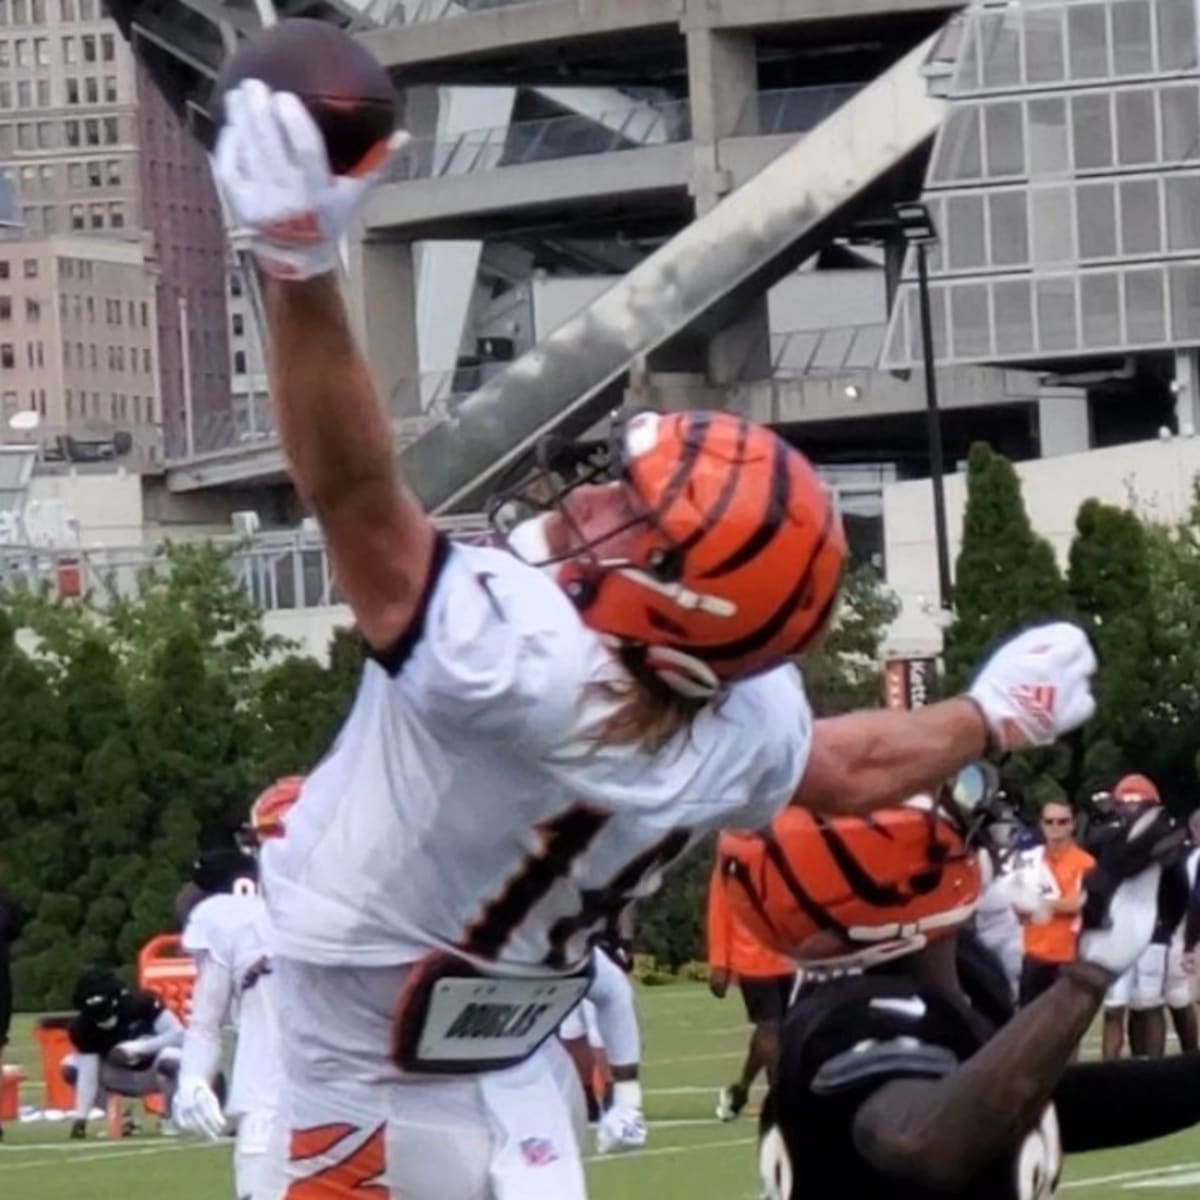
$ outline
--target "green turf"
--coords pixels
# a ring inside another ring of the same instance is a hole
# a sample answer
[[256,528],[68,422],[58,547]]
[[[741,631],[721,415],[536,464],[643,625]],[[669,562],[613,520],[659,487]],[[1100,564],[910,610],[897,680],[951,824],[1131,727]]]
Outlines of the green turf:
[[[646,1046],[645,1082],[650,1133],[649,1148],[638,1154],[589,1161],[592,1200],[752,1200],[757,1195],[752,1120],[722,1125],[712,1117],[716,1089],[736,1070],[746,1038],[737,997],[718,1004],[702,987],[680,984],[644,990],[640,996]],[[110,1146],[95,1131],[87,1143],[69,1143],[66,1125],[10,1127],[0,1154],[0,1200],[225,1200],[232,1195],[228,1146],[211,1148],[185,1139],[164,1140],[149,1132]],[[1072,1159],[1062,1194],[1088,1200],[1136,1200],[1140,1197],[1200,1194],[1200,1134],[1196,1132],[1135,1149]],[[19,1023],[7,1060],[35,1066],[28,1021]]]

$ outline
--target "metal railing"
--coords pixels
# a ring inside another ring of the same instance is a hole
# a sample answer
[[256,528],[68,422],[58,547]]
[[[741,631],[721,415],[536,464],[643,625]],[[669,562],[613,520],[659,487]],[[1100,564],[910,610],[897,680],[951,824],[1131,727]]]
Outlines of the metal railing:
[[372,0],[361,6],[364,18],[380,27],[425,23],[497,9],[529,4],[535,0]]
[[[691,138],[691,114],[688,100],[643,102],[594,118],[582,115],[566,115],[512,123],[505,126],[465,131],[453,139],[415,138],[391,165],[387,179],[394,182],[462,175],[528,164],[684,142]],[[757,93],[746,101],[732,136],[743,137],[806,132],[822,122],[862,88],[862,84],[854,83],[808,88],[795,88]]]
[[736,137],[765,136],[786,133],[806,132],[822,122],[862,89],[865,83],[851,83],[809,87],[799,87],[758,92],[746,100],[733,133]]
[[505,126],[465,131],[454,139],[418,138],[409,143],[389,169],[388,180],[393,182],[461,175],[507,167],[639,148],[649,144],[660,145],[688,141],[691,135],[690,110],[686,99],[635,104],[596,119],[580,115],[567,115],[515,122]]
[[[226,412],[206,414],[195,422],[191,448],[184,444],[182,435],[169,442],[166,449],[167,464],[178,464],[212,455],[222,455],[239,450],[248,452],[274,449],[278,444],[278,436],[271,419],[251,429],[244,413]],[[438,418],[432,413],[393,417],[393,424],[399,448],[417,437]],[[419,380],[404,384],[419,390]]]
[[[333,579],[325,546],[317,529],[302,529],[260,533],[247,540],[232,534],[207,540],[230,551],[229,567],[233,577],[263,611],[310,608],[345,603]],[[32,589],[48,588],[62,596],[90,595],[100,602],[136,596],[148,575],[166,569],[166,560],[159,549],[147,546],[79,547],[60,546],[49,548],[18,544],[0,545],[0,589],[23,586]],[[453,540],[475,542],[490,540],[491,530],[482,514],[467,514],[452,518],[439,518],[436,522]]]

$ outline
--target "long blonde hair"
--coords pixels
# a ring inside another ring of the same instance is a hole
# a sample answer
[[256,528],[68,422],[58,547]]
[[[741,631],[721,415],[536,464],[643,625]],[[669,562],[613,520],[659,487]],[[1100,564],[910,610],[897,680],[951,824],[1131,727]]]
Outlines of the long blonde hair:
[[622,647],[616,654],[624,669],[623,678],[600,681],[591,685],[599,696],[616,707],[603,721],[595,736],[596,744],[606,746],[632,746],[649,753],[656,753],[685,731],[689,731],[697,717],[715,701],[686,697],[670,688],[643,665],[644,654],[636,647]]

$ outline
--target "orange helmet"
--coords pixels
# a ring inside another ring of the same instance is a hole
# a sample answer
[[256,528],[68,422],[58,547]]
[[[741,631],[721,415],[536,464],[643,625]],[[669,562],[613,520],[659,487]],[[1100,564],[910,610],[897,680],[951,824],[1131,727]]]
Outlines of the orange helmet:
[[562,564],[557,575],[589,626],[641,655],[644,665],[675,691],[697,698],[713,694],[723,682],[765,670],[805,650],[827,624],[834,609],[846,556],[844,531],[831,497],[805,456],[768,429],[730,413],[701,411],[676,413],[641,412],[620,423],[611,462],[641,516],[635,549],[619,564],[581,555]]
[[304,776],[286,776],[278,779],[261,792],[251,806],[245,830],[255,843],[284,836],[286,816],[298,799],[304,782]]
[[1147,776],[1140,774],[1130,774],[1119,780],[1113,790],[1113,798],[1117,803],[1134,805],[1147,804],[1161,804],[1161,798],[1156,785]]
[[949,814],[919,800],[901,808],[878,811],[869,818],[846,817],[822,818],[796,806],[785,810],[766,831],[723,833],[718,844],[718,860],[731,911],[757,939],[804,964],[873,965],[911,952],[957,929],[971,917],[985,884],[980,859]]

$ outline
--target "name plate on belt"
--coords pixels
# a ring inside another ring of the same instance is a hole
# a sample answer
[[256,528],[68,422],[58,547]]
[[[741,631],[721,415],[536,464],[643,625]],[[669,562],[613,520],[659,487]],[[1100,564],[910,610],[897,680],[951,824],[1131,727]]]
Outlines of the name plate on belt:
[[472,974],[442,973],[407,992],[396,1015],[396,1061],[406,1070],[431,1073],[476,1073],[514,1066],[530,1057],[554,1032],[584,997],[591,983],[590,971],[573,976],[530,978],[494,978]]

